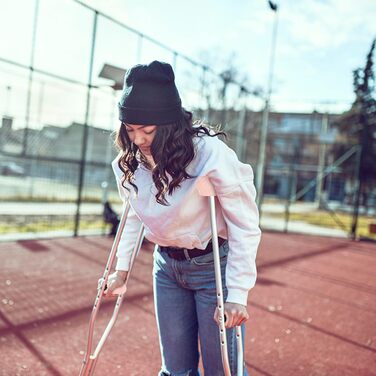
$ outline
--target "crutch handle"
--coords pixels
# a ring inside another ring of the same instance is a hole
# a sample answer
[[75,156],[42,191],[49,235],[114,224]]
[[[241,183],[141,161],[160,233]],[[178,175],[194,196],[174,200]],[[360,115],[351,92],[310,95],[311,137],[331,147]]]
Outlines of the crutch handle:
[[197,187],[198,191],[201,196],[216,196],[216,193],[213,185],[210,181],[210,180],[207,176],[203,176],[198,178]]
[[[126,288],[126,281],[124,281],[123,284],[114,289],[112,292],[113,295],[118,295],[123,294],[125,293],[127,289]],[[100,290],[104,281],[104,277],[100,278],[98,282],[98,286],[97,289]],[[107,286],[108,288],[108,282],[104,289],[104,294],[106,294]]]
[[119,295],[123,294],[127,291],[127,287],[125,283],[122,286],[118,287],[117,288],[113,290],[113,294],[115,295]]

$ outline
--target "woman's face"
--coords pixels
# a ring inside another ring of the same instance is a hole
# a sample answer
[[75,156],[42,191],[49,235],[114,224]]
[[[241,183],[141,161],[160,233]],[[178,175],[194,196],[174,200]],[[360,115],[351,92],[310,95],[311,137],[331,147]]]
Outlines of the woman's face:
[[150,148],[156,133],[156,125],[141,125],[127,124],[123,124],[125,127],[129,138],[140,150],[144,155],[151,155],[151,151]]

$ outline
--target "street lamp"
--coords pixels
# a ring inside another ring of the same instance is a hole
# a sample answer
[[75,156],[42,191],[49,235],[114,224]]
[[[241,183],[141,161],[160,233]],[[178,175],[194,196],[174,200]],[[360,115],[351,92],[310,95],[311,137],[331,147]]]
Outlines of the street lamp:
[[267,138],[268,123],[269,117],[269,109],[272,86],[273,75],[275,55],[277,33],[278,23],[278,8],[277,4],[271,1],[267,1],[270,8],[275,14],[272,38],[272,42],[270,59],[268,83],[262,120],[260,139],[260,144],[259,148],[257,169],[256,180],[256,189],[258,193],[256,201],[260,209],[261,206],[263,195],[264,176],[265,170],[265,154]]
[[[99,78],[104,78],[113,81],[112,85],[108,85],[112,88],[112,99],[111,124],[113,124],[115,120],[116,96],[116,92],[123,89],[123,82],[126,71],[125,69],[108,64],[104,64],[99,74]],[[110,180],[111,172],[111,168],[106,168],[107,172],[104,180],[101,185],[102,189],[102,204],[104,204],[108,197],[108,181]],[[108,167],[111,163],[112,151],[112,147],[111,140],[112,139],[108,138],[107,143],[105,160]]]
[[126,72],[126,69],[125,69],[108,64],[104,64],[100,72],[98,77],[108,79],[113,81],[113,85],[110,85],[113,90],[122,90],[123,86],[124,76]]

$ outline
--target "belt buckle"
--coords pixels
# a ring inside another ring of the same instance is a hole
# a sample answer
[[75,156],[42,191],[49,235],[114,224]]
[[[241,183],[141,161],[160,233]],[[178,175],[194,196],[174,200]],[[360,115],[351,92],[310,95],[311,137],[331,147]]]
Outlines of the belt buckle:
[[168,254],[171,258],[175,258],[178,252],[179,251],[175,248],[171,249],[170,249],[168,253]]

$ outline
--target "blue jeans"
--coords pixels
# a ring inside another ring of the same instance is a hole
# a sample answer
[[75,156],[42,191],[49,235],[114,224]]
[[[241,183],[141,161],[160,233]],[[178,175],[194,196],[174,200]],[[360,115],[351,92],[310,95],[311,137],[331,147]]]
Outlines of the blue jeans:
[[[216,288],[213,255],[212,253],[194,258],[190,260],[178,261],[171,258],[156,247],[154,254],[153,278],[154,286],[154,301],[159,335],[162,360],[162,366],[159,376],[199,376],[198,365],[199,359],[198,338],[200,338],[200,346],[205,376],[224,376],[221,356],[220,343],[218,326],[213,318],[216,307]],[[226,329],[227,334],[228,352],[231,374],[236,376],[236,335],[235,328]],[[227,240],[220,248],[220,255],[222,275],[222,282],[224,289],[224,300],[227,296],[225,285],[225,269],[227,261],[228,245]],[[244,366],[244,376],[248,376],[248,373]],[[244,324],[242,328],[244,339]]]

